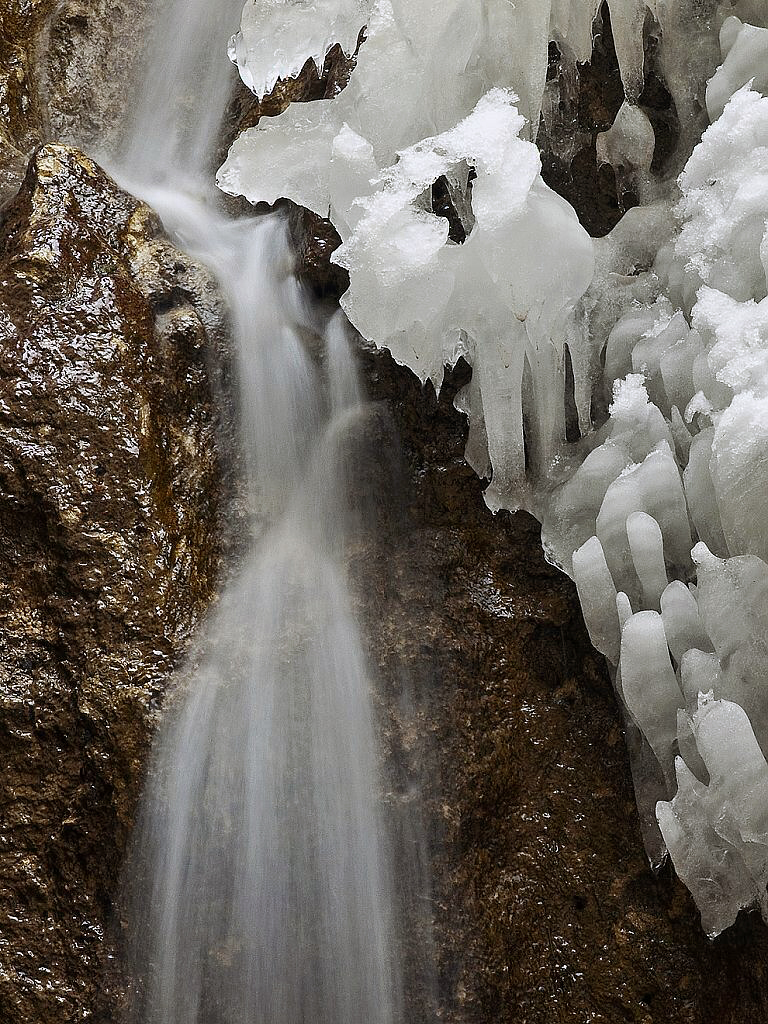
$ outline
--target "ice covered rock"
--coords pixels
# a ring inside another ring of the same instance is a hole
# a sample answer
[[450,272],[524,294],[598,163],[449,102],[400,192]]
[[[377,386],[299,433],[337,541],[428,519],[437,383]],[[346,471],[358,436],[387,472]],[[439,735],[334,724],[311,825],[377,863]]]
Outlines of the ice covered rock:
[[658,803],[657,814],[660,827],[678,873],[692,892],[702,915],[702,924],[711,937],[733,923],[740,909],[758,902],[764,917],[768,917],[766,886],[768,882],[768,765],[755,737],[749,718],[739,704],[702,695],[697,709],[688,720],[695,744],[709,777],[707,785],[698,779],[678,756],[676,764],[677,793],[671,801]]
[[677,792],[672,801],[658,803],[656,812],[660,828],[677,873],[692,893],[699,909],[703,928],[710,937],[714,937],[733,924],[739,911],[760,899],[760,893],[738,848],[718,834],[711,821],[712,804],[708,787],[692,773],[681,756],[676,759]]
[[598,134],[596,143],[598,164],[609,164],[613,167],[619,186],[635,188],[641,197],[648,197],[653,192],[649,174],[655,148],[655,134],[648,117],[642,109],[625,101],[620,108],[612,126],[607,132]]
[[[599,261],[611,257],[614,267],[627,267],[627,241],[607,240],[601,247],[590,315],[596,344],[603,353],[602,389],[615,395],[604,427],[588,442],[588,455],[567,481],[555,490],[544,517],[544,537],[552,559],[573,570],[592,640],[614,664],[618,630],[622,636],[615,683],[628,712],[647,740],[664,774],[670,799],[658,804],[658,822],[677,869],[697,900],[705,929],[712,935],[731,924],[740,909],[758,902],[765,911],[768,876],[768,705],[763,688],[768,668],[768,534],[765,511],[768,488],[768,300],[766,296],[768,201],[768,101],[745,84],[734,57],[709,90],[726,89],[720,117],[706,132],[680,177],[676,237],[662,245],[652,269],[632,279],[608,274]],[[736,41],[760,48],[763,36],[730,22],[723,31],[727,52],[737,54]],[[642,764],[634,772],[641,806],[655,783]],[[657,843],[646,826],[649,856],[656,857]]]
[[230,44],[230,57],[237,67],[244,84],[260,98],[271,91],[278,80],[295,77],[309,58],[313,59],[320,72],[326,55],[337,42],[348,55],[355,52],[360,31],[366,26],[374,0],[314,0],[310,3],[293,0],[250,0],[244,7],[240,29],[233,37]]

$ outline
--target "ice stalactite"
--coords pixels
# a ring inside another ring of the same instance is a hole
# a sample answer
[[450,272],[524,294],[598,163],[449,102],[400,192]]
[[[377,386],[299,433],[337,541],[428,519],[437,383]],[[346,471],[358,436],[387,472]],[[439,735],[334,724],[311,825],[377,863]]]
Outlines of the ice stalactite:
[[[618,691],[628,714],[652,747],[668,795],[655,810],[664,843],[700,907],[704,928],[713,935],[732,924],[739,910],[756,902],[766,914],[768,783],[768,702],[763,691],[768,662],[768,536],[765,513],[768,490],[768,334],[767,295],[768,181],[763,170],[768,149],[768,99],[744,84],[727,100],[678,179],[682,194],[674,210],[679,230],[661,249],[651,270],[639,276],[656,295],[653,303],[630,302],[605,342],[605,386],[615,388],[609,419],[583,464],[553,495],[544,524],[546,542],[566,569],[573,545],[572,568],[593,642],[617,667]],[[766,33],[729,19],[722,28],[726,61],[709,86],[708,97],[718,95],[726,82],[738,86],[749,71],[741,64],[728,68],[730,53],[751,51],[759,72]],[[630,412],[633,452],[617,449]],[[636,535],[639,514],[645,514],[644,537]],[[617,594],[622,595],[623,616],[613,609]],[[637,279],[626,287],[638,292]]]
[[[569,205],[542,182],[537,147],[519,137],[525,124],[501,53],[487,67],[471,59],[475,48],[487,41],[501,15],[479,5],[450,5],[417,18],[413,10],[383,2],[374,11],[351,83],[337,99],[289,108],[266,128],[261,125],[239,137],[218,176],[219,186],[255,201],[273,201],[285,195],[333,221],[345,242],[333,259],[349,270],[351,286],[341,303],[359,331],[440,388],[445,365],[463,355],[475,368],[475,382],[460,399],[472,408],[471,459],[480,473],[490,458],[496,469],[488,503],[498,509],[521,499],[528,443],[530,461],[542,469],[555,457],[564,432],[565,346],[580,334],[574,311],[593,274],[592,244]],[[471,227],[463,246],[450,242],[447,220],[431,211],[431,189],[443,177]],[[579,345],[571,346],[577,403],[583,422],[588,422],[589,388]],[[454,68],[446,57],[456,33],[468,42]],[[529,374],[535,396],[524,409],[522,380]],[[539,247],[540,240],[557,238],[557,244]],[[406,33],[418,33],[418,49]],[[506,87],[488,87],[500,78]]]
[[[360,331],[439,388],[445,365],[464,355],[474,375],[456,401],[471,421],[466,457],[491,482],[485,495],[492,509],[527,507],[541,516],[547,556],[574,577],[593,642],[614,667],[617,694],[626,716],[648,856],[657,863],[667,849],[701,909],[704,928],[715,935],[753,902],[768,912],[768,702],[762,692],[768,664],[768,534],[764,514],[768,483],[768,107],[765,73],[768,30],[743,23],[737,15],[768,21],[764,0],[701,4],[688,0],[613,0],[609,8],[625,99],[612,128],[598,139],[598,157],[624,176],[641,201],[605,239],[590,240],[567,204],[544,185],[533,141],[542,100],[548,40],[556,41],[565,68],[590,58],[595,3],[375,2],[367,19],[362,4],[329,2],[324,28],[306,35],[305,55],[319,61],[332,41],[349,49],[365,23],[367,36],[348,87],[335,99],[291,108],[238,138],[217,178],[223,190],[270,203],[284,195],[332,220],[344,241],[335,258],[351,275],[342,304]],[[644,44],[650,32],[657,39],[659,63],[681,123],[678,184],[653,177],[654,131],[637,102],[643,87]],[[250,4],[234,54],[244,79],[260,89],[274,79]],[[432,207],[432,186],[442,179],[467,237],[459,244]],[[566,442],[565,405],[576,407],[581,439]],[[299,23],[302,5],[279,5],[285,33]],[[705,115],[704,82],[711,123],[693,152]],[[574,394],[565,394],[568,359]]]

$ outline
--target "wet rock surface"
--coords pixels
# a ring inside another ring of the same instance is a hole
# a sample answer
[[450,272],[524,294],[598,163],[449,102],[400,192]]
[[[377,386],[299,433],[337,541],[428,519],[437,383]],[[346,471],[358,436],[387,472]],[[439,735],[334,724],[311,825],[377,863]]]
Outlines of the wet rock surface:
[[63,0],[56,4],[41,34],[37,72],[45,102],[46,122],[46,140],[69,142],[87,150],[94,155],[115,152],[125,135],[126,98],[135,94],[134,84],[143,67],[144,41],[150,37],[152,5],[145,0]]
[[114,1005],[103,973],[112,953],[105,935],[159,697],[215,587],[220,555],[221,462],[213,395],[221,386],[224,359],[202,322],[215,314],[214,288],[206,275],[163,239],[159,222],[149,208],[124,193],[84,155],[63,146],[46,146],[35,155],[19,195],[5,211],[0,228],[0,748],[3,765],[0,816],[0,1019],[5,1024],[114,1019]]
[[39,95],[39,76],[35,73],[47,21],[55,5],[55,0],[4,0],[0,5],[0,205],[15,194],[24,175],[30,151],[45,138],[45,109]]
[[100,152],[113,152],[119,142],[125,119],[125,100],[141,67],[141,48],[149,19],[146,0],[0,0],[0,206],[15,196],[34,148],[49,141],[66,142]]
[[[151,211],[119,190],[86,157],[51,145],[40,152],[0,226],[0,740],[4,770],[0,796],[0,1020],[5,1024],[116,1020],[123,994],[112,964],[113,898],[157,708],[190,637],[215,591],[223,541],[219,513],[230,486],[213,396],[229,386],[218,336],[221,314],[211,281],[163,240]],[[376,402],[355,492],[375,495],[376,537],[358,544],[352,560],[371,661],[380,679],[394,808],[422,800],[434,886],[421,894],[433,909],[440,1019],[465,1024],[764,1022],[768,1017],[768,931],[750,914],[713,944],[704,939],[691,898],[668,871],[654,880],[644,858],[618,713],[605,669],[588,644],[571,584],[543,562],[536,524],[525,515],[492,517],[483,504],[480,483],[462,460],[465,422],[450,406],[461,370],[437,398],[385,354],[361,353],[366,384]],[[72,0],[54,5],[46,0],[0,3],[0,203],[18,188],[31,148],[50,137],[96,138],[108,120],[119,134],[122,79],[99,56],[130,34],[143,7]],[[545,171],[595,233],[607,231],[630,201],[595,164],[594,137],[611,123],[622,98],[608,33],[602,35],[574,115],[588,140],[570,165],[545,152]],[[241,90],[233,102],[226,136],[296,100],[332,95],[348,72],[338,52],[318,76],[310,66],[260,105]],[[294,209],[291,216],[304,276],[318,294],[338,294],[346,285],[326,260],[336,243],[329,226]],[[651,75],[644,105],[674,145],[673,114]],[[427,999],[414,983],[410,1019],[422,1022]],[[425,947],[415,942],[407,956],[418,978]],[[44,58],[47,107],[35,74]]]
[[[589,645],[572,583],[544,562],[537,523],[525,514],[491,516],[482,501],[481,484],[462,461],[465,421],[450,405],[463,376],[461,365],[439,396],[384,354],[364,354],[366,380],[386,412],[372,422],[369,440],[373,452],[392,451],[392,438],[399,435],[404,456],[399,488],[393,488],[393,468],[378,457],[366,484],[383,497],[378,506],[379,544],[358,553],[356,564],[361,610],[368,629],[370,658],[383,686],[387,743],[397,772],[390,799],[396,807],[413,801],[421,784],[433,879],[434,940],[438,969],[439,1019],[465,1024],[539,1024],[561,1022],[733,1024],[768,1020],[768,932],[756,914],[742,915],[735,928],[713,943],[704,937],[692,899],[668,869],[655,880],[644,856],[620,719],[604,664]],[[416,990],[411,1020],[423,1020]],[[415,966],[423,952],[411,949],[408,962]]]

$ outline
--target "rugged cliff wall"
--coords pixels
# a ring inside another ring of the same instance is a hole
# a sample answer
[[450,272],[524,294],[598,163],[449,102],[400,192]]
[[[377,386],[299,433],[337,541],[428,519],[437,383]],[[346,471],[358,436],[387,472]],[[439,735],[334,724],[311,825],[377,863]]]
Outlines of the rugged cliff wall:
[[[8,1024],[115,1019],[125,993],[113,965],[114,897],[153,723],[170,678],[226,567],[221,510],[234,491],[224,313],[208,276],[170,246],[154,216],[75,149],[48,144],[27,161],[35,146],[60,140],[87,142],[119,130],[120,87],[128,70],[127,9],[97,2],[49,6],[1,0],[3,91],[0,183],[7,201],[0,215],[0,742],[3,757],[0,925],[0,1019]],[[429,861],[441,1018],[459,1022],[758,1022],[768,1016],[765,928],[751,915],[714,944],[704,940],[690,897],[669,873],[654,880],[644,858],[621,731],[610,682],[587,640],[571,583],[543,563],[536,526],[528,516],[491,515],[483,503],[480,483],[462,459],[467,424],[451,405],[462,371],[447,382],[439,400],[385,354],[360,353],[374,407],[356,486],[376,495],[377,531],[353,550],[353,567],[372,665],[379,672],[394,804],[423,799]],[[566,193],[594,233],[606,231],[631,199],[595,161],[594,138],[615,115],[617,66],[606,30],[573,109],[586,141],[570,168],[548,155],[549,183]],[[326,225],[291,212],[306,277],[320,294],[339,292],[326,258],[336,241]],[[241,126],[293,99],[325,95],[344,80],[343,62],[337,54],[319,77],[306,68],[296,84],[282,82],[265,110],[254,110],[241,95],[231,118]],[[651,75],[646,84],[673,149],[674,115]],[[422,992],[413,993],[413,1020],[423,1020]]]
[[36,151],[18,196],[4,209],[0,238],[0,364],[3,374],[0,413],[0,531],[2,535],[0,710],[3,757],[3,955],[0,995],[3,1020],[73,1020],[93,1006],[105,957],[104,931],[132,818],[152,721],[170,672],[214,591],[219,569],[219,512],[222,483],[214,394],[220,391],[224,362],[189,295],[203,295],[210,286],[205,274],[168,244],[152,211],[123,192],[83,154],[58,144]]

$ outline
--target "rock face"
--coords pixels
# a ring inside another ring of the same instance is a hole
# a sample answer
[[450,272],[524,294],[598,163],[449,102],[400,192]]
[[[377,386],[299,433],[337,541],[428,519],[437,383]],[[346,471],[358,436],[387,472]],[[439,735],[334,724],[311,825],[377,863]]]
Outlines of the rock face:
[[0,205],[14,196],[22,180],[33,148],[49,141],[62,141],[111,153],[120,138],[131,83],[141,68],[141,49],[150,17],[146,0],[0,0]]
[[0,740],[3,758],[2,788],[0,1019],[9,1024],[92,1019],[103,983],[100,974],[110,951],[103,935],[137,795],[157,697],[214,590],[219,560],[221,470],[212,393],[219,388],[222,362],[189,296],[213,294],[205,275],[161,237],[159,221],[147,207],[119,190],[91,161],[73,149],[51,145],[36,153],[18,197],[3,213],[0,241]]
[[15,194],[26,168],[29,150],[44,139],[45,112],[39,98],[39,77],[34,73],[46,22],[54,6],[54,0],[4,0],[0,5],[0,204]]
[[[757,914],[743,915],[733,930],[711,943],[704,936],[690,895],[668,869],[655,880],[644,855],[618,709],[602,659],[590,647],[571,582],[544,562],[537,525],[527,514],[492,516],[483,503],[480,483],[463,462],[466,421],[452,407],[453,394],[464,382],[461,368],[445,384],[439,400],[385,354],[364,354],[365,377],[384,411],[371,419],[365,487],[387,497],[379,503],[377,543],[358,552],[356,565],[362,615],[368,627],[370,658],[380,677],[391,764],[396,766],[391,801],[402,806],[421,797],[433,878],[432,900],[439,1019],[464,1024],[579,1024],[584,1021],[701,1024],[757,1024],[768,1019],[768,933]],[[392,450],[394,437],[403,445],[399,490],[379,453]],[[416,989],[410,1020],[425,1020]],[[408,962],[416,963],[425,951],[411,949]]]
[[152,4],[144,0],[65,0],[56,4],[41,36],[37,72],[45,99],[46,139],[69,142],[100,154],[113,151],[122,137],[126,116],[126,98],[136,94],[131,85],[141,71],[145,40],[149,38]]
[[[36,153],[18,197],[3,212],[0,227],[0,743],[4,763],[0,799],[0,1022],[12,1024],[115,1022],[122,1002],[121,982],[112,965],[113,899],[157,708],[199,618],[215,594],[222,549],[221,511],[235,474],[219,452],[233,450],[221,310],[211,280],[163,239],[157,219],[76,150],[51,144]],[[667,872],[655,881],[643,856],[624,745],[610,682],[587,641],[573,587],[543,562],[536,525],[526,515],[492,517],[482,501],[481,484],[462,460],[466,424],[451,404],[462,370],[448,380],[439,400],[385,354],[361,352],[364,376],[374,401],[354,495],[374,494],[375,533],[359,538],[351,562],[372,665],[377,670],[390,769],[388,797],[394,808],[421,805],[433,886],[421,896],[432,911],[439,1019],[464,1024],[618,1024],[751,1024],[768,1020],[768,932],[750,915],[713,944],[705,940],[687,892]],[[30,149],[52,136],[96,138],[108,119],[119,134],[121,75],[99,61],[106,47],[130,36],[144,5],[70,0],[54,6],[49,0],[0,0],[0,202],[19,187]],[[568,195],[595,233],[606,231],[630,202],[596,166],[594,142],[622,102],[608,32],[573,114],[590,139],[571,165],[545,153],[550,183]],[[319,77],[309,68],[257,108],[241,94],[231,109],[229,133],[295,100],[329,95],[343,83],[346,65],[336,53]],[[305,276],[318,293],[339,293],[345,283],[326,261],[335,242],[325,223],[292,213]],[[423,932],[407,952],[414,976],[409,1020],[429,1021],[422,969],[431,945]],[[675,134],[667,99],[650,85],[646,103]],[[45,64],[46,107],[33,70]]]

